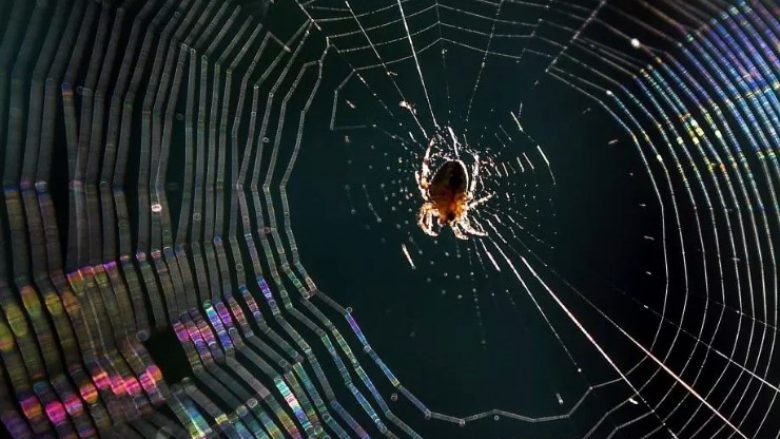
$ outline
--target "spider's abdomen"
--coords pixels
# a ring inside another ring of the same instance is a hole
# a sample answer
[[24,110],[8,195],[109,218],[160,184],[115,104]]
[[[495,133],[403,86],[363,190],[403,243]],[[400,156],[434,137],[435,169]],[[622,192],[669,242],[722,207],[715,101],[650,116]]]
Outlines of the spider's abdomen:
[[455,217],[459,216],[464,209],[468,184],[468,176],[465,164],[459,160],[454,160],[443,163],[434,174],[431,180],[428,191],[430,200],[436,207],[440,215],[440,222],[452,221]]

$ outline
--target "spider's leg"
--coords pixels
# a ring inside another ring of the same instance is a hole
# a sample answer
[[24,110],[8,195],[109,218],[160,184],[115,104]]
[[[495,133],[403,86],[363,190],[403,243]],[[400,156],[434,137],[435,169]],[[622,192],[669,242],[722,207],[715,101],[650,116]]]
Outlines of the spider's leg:
[[419,190],[424,201],[429,201],[428,192],[427,190],[429,186],[427,180],[424,180],[424,177],[421,177],[421,173],[418,171],[415,172],[415,177],[417,184]]
[[418,182],[418,186],[427,188],[430,175],[431,171],[430,166],[431,153],[436,141],[437,137],[435,135],[430,141],[426,149],[426,151],[423,157],[420,175]]
[[463,227],[464,231],[469,234],[483,237],[488,235],[485,231],[476,229],[471,223],[468,217],[465,217],[459,221],[459,225]]
[[432,220],[433,208],[430,202],[425,202],[421,208],[418,217],[418,226],[427,234],[431,236],[439,236],[433,229],[433,224]]
[[421,207],[418,214],[418,226],[425,230],[426,227],[425,218],[428,213],[429,205],[428,201],[421,206]]
[[434,230],[434,223],[433,218],[434,212],[430,211],[427,216],[426,219],[427,226],[429,233],[427,233],[431,236],[436,237],[440,234]]
[[487,195],[480,198],[469,203],[468,208],[469,209],[473,208],[488,201],[489,200],[495,195],[495,193],[491,193]]
[[434,208],[432,204],[431,204],[429,208],[428,213],[426,217],[426,222],[431,236],[437,236],[440,234],[434,230],[434,217],[437,213],[436,209]]
[[468,191],[469,196],[472,197],[476,188],[478,178],[480,169],[479,162],[479,156],[475,154],[474,158],[474,162],[472,166],[471,180]]
[[462,240],[468,240],[468,236],[461,230],[460,225],[460,221],[456,221],[451,223],[451,228],[456,238]]

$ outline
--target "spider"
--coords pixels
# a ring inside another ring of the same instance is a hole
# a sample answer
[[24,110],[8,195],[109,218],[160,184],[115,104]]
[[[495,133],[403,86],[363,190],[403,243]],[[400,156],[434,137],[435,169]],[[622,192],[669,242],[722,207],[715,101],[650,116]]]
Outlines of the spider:
[[[489,200],[493,194],[476,199],[475,192],[479,174],[479,157],[475,154],[470,175],[464,162],[458,158],[449,158],[445,156],[446,161],[441,165],[431,177],[431,153],[434,146],[438,143],[445,141],[443,136],[436,134],[429,143],[422,162],[422,169],[414,174],[424,202],[419,211],[418,218],[418,225],[427,234],[431,236],[438,236],[438,232],[434,230],[434,217],[438,217],[438,224],[443,227],[448,225],[452,230],[456,238],[467,241],[469,235],[480,236],[487,236],[487,233],[472,226],[469,216],[469,210]],[[454,133],[450,132],[453,140],[457,144]]]

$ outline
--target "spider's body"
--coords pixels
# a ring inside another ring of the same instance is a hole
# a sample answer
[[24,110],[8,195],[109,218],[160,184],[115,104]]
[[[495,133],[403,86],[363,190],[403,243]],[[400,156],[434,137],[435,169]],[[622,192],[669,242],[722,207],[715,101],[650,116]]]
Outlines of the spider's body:
[[459,160],[454,160],[443,163],[433,175],[428,188],[428,199],[434,206],[438,214],[438,221],[440,225],[444,225],[461,215],[468,190],[468,175],[465,164]]
[[458,239],[468,239],[468,235],[486,236],[486,233],[473,227],[468,215],[470,209],[488,200],[493,195],[488,195],[479,199],[475,199],[474,194],[479,173],[479,157],[475,156],[470,176],[466,164],[458,158],[449,159],[440,166],[432,176],[430,168],[431,150],[436,143],[444,139],[437,135],[430,142],[423,160],[422,170],[416,173],[417,183],[424,201],[418,216],[418,224],[426,234],[437,237],[439,233],[434,230],[434,217],[440,226],[449,226]]

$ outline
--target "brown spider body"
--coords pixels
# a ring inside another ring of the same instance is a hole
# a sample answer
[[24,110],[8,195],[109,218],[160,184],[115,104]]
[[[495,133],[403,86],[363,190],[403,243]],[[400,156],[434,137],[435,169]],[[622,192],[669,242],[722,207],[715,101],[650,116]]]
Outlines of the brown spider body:
[[468,176],[465,164],[459,160],[453,160],[443,163],[434,174],[430,182],[428,190],[428,196],[430,201],[435,207],[438,214],[438,221],[441,226],[454,220],[462,215],[466,209],[468,182]]
[[[415,173],[415,178],[422,197],[424,201],[418,213],[418,226],[427,234],[431,236],[439,236],[434,227],[435,222],[440,226],[449,226],[456,238],[464,240],[470,235],[481,236],[486,236],[486,232],[473,226],[469,217],[469,210],[487,201],[493,196],[492,192],[480,198],[475,198],[479,173],[480,164],[478,155],[473,155],[473,163],[470,171],[455,151],[454,157],[441,156],[447,159],[435,172],[431,172],[432,149],[438,144],[447,142],[441,134],[436,134],[430,141],[423,157],[421,169]],[[453,143],[458,144],[453,132],[449,130]]]

